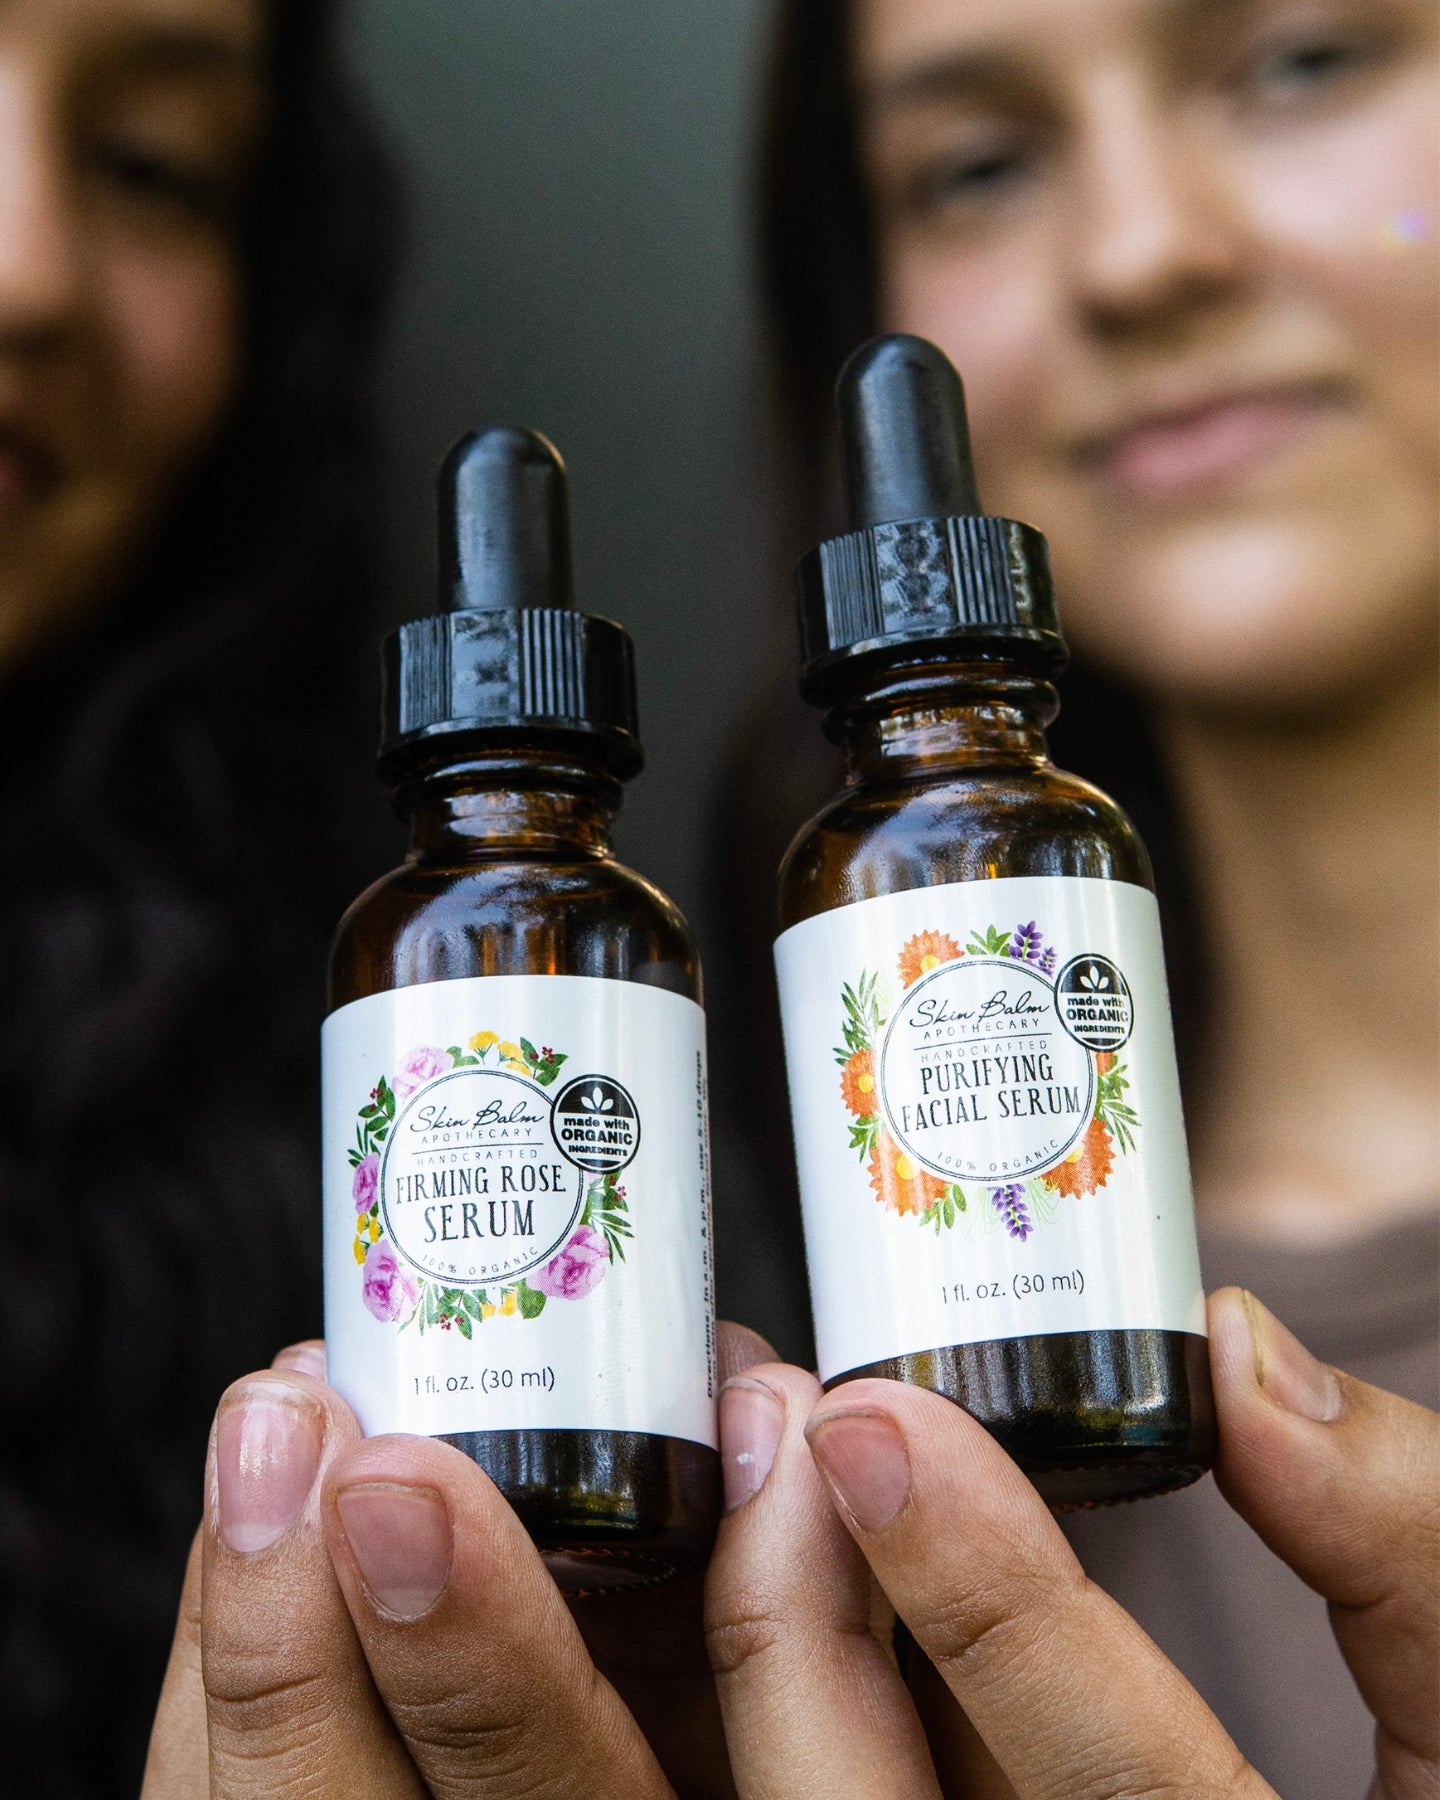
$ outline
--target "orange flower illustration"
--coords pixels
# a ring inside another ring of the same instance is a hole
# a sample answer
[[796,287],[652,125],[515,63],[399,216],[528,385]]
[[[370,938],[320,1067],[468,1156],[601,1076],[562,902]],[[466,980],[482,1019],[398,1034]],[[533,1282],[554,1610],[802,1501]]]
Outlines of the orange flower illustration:
[[900,979],[907,987],[945,962],[957,959],[963,955],[962,947],[946,934],[927,931],[914,935],[902,949],[899,960]]
[[876,1085],[873,1052],[869,1048],[855,1051],[843,1066],[841,1073],[841,1091],[843,1100],[850,1112],[860,1117],[873,1116],[877,1110]]
[[902,1216],[920,1214],[942,1197],[946,1184],[923,1169],[882,1132],[877,1138],[869,1160],[870,1185],[886,1208]]
[[1094,1118],[1077,1148],[1063,1161],[1045,1173],[1042,1178],[1046,1186],[1065,1195],[1073,1197],[1093,1193],[1105,1184],[1113,1164],[1113,1146],[1110,1134],[1100,1119]]

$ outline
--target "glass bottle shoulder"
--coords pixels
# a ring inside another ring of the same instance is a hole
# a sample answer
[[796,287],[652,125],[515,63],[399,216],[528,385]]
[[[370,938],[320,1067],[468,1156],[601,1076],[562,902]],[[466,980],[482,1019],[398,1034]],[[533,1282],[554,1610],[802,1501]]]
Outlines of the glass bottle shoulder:
[[1101,790],[1045,761],[988,764],[919,777],[852,782],[800,830],[783,859],[780,881],[780,929],[854,901],[934,885],[1018,876],[1067,876],[1117,880],[1153,888],[1149,857],[1128,817]]
[[609,856],[494,854],[450,865],[414,858],[382,877],[358,897],[340,921],[330,958],[329,1003],[332,1009],[376,992],[433,981],[488,975],[558,974],[642,982],[702,1001],[700,966],[695,939],[681,913],[651,882]]

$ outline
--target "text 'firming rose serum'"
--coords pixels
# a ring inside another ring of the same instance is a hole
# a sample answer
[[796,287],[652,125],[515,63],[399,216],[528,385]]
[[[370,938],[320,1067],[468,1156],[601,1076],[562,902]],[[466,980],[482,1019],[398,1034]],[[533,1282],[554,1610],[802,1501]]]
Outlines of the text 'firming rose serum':
[[382,770],[412,831],[407,860],[356,900],[337,931],[323,1039],[326,1320],[330,1377],[370,1434],[400,1430],[440,1437],[477,1460],[521,1516],[563,1588],[576,1591],[656,1581],[705,1562],[718,1516],[704,1030],[697,948],[682,916],[654,887],[614,860],[609,835],[625,781],[640,769],[631,642],[618,624],[573,610],[566,473],[553,447],[532,432],[489,427],[457,445],[441,474],[442,613],[402,626],[386,643]]

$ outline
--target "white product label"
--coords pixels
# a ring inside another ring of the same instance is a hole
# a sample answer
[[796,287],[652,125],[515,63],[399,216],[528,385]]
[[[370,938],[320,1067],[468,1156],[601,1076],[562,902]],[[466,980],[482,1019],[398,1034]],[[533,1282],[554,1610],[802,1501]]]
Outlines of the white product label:
[[472,977],[395,989],[349,1003],[328,1017],[322,1030],[326,1329],[330,1381],[354,1408],[367,1435],[398,1430],[433,1435],[488,1429],[569,1428],[647,1432],[715,1445],[714,1338],[702,1009],[687,998],[633,982],[566,976]]
[[863,900],[806,920],[781,935],[776,950],[821,1380],[891,1357],[955,1344],[1063,1332],[1150,1328],[1203,1333],[1206,1325],[1156,900],[1132,883],[1045,876],[947,884]]

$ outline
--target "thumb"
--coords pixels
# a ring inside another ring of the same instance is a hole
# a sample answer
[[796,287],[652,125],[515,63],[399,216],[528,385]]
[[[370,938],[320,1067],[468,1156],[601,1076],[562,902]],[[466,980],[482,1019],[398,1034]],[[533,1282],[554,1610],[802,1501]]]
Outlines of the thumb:
[[1440,1415],[1320,1364],[1251,1294],[1229,1287],[1210,1298],[1209,1329],[1220,1438],[1216,1477],[1225,1496],[1276,1554],[1330,1603],[1331,1626],[1362,1695],[1377,1719],[1381,1792],[1408,1792],[1440,1755],[1440,1718],[1434,1706],[1434,1673],[1440,1658]]

